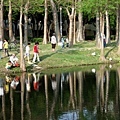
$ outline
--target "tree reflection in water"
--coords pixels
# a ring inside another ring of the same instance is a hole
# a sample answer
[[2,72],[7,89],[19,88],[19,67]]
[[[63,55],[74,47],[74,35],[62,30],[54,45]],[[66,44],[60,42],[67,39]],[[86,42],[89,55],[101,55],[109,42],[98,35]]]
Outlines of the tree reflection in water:
[[[14,120],[14,119],[21,120],[35,120],[39,119],[50,120],[60,120],[69,119],[73,120],[84,119],[120,119],[119,116],[120,111],[119,107],[120,93],[120,70],[119,66],[116,70],[112,70],[107,66],[101,65],[98,70],[94,71],[94,74],[91,70],[83,71],[76,71],[63,73],[43,74],[39,72],[33,73],[24,73],[20,75],[11,75],[1,76],[0,81],[1,108],[0,117],[1,120],[9,120],[7,119]],[[16,76],[19,76],[20,78],[15,87],[11,87],[11,83]],[[2,91],[3,88],[3,93]]]

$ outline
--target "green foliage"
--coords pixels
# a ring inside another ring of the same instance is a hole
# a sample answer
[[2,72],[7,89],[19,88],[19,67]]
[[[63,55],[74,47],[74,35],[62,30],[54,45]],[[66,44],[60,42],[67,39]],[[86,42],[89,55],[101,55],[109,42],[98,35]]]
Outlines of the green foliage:
[[43,39],[41,38],[34,38],[30,40],[31,42],[36,43],[34,42],[39,42],[39,43],[43,41]]

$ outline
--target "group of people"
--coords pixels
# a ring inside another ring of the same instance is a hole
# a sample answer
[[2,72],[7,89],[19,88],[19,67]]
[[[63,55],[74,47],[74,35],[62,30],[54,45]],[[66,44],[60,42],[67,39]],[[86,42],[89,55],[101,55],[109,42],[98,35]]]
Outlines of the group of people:
[[[56,46],[57,42],[57,40],[54,32],[51,38],[52,51],[55,51]],[[61,40],[61,46],[62,48],[67,47],[69,47],[69,41],[67,37],[66,39],[62,37]]]
[[[9,53],[8,48],[9,50],[9,45],[7,40],[4,40],[3,44],[1,39],[0,41],[0,50],[4,49],[5,55],[6,56],[10,56],[8,62],[6,64],[5,68],[8,70],[12,68],[13,67],[19,67],[20,65],[18,61],[18,59],[14,53],[11,55]],[[33,55],[32,62],[30,62],[30,43],[29,43],[26,45],[25,50],[24,58],[27,58],[28,63],[33,63],[37,62],[35,61],[40,62],[39,53],[40,52],[39,47],[39,43],[37,42],[36,41],[33,47]],[[51,38],[52,51],[55,51],[56,46],[57,42],[57,40],[54,32]],[[0,57],[1,59],[1,54]]]

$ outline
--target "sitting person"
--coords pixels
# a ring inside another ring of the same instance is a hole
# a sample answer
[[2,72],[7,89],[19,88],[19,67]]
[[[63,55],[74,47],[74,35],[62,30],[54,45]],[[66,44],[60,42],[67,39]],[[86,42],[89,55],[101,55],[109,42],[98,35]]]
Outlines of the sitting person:
[[5,69],[6,68],[8,70],[12,68],[12,64],[10,60],[6,63]]
[[17,67],[19,67],[20,66],[18,62],[18,59],[15,54],[11,54],[13,55],[10,57],[10,60],[12,64],[12,66]]

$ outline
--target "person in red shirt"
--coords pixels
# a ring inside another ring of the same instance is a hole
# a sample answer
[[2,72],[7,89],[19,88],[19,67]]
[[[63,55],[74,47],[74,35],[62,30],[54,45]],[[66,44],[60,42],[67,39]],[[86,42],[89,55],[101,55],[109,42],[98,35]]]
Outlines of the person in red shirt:
[[33,54],[34,52],[33,61],[31,62],[35,63],[37,57],[37,59],[38,63],[40,61],[39,56],[39,48],[38,47],[39,43],[37,42],[36,42],[33,48]]

